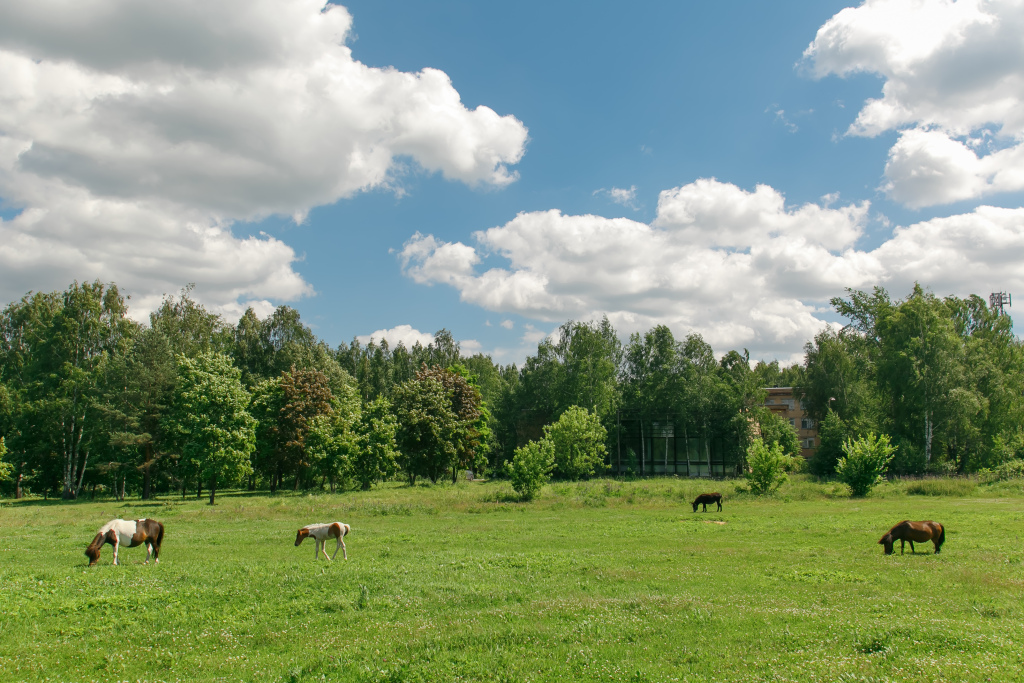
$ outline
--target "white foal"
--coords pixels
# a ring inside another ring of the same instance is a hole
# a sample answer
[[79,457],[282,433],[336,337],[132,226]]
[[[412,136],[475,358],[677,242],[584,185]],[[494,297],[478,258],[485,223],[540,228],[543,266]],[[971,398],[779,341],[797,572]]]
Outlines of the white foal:
[[[316,542],[315,559],[319,557],[321,550],[327,560],[333,560],[340,548],[343,552],[343,557],[347,561],[347,550],[343,538],[350,532],[350,525],[343,523],[335,522],[308,525],[298,530],[295,546],[299,546],[306,537],[312,537]],[[326,551],[326,543],[329,538],[337,538],[337,543],[334,556],[328,557]]]

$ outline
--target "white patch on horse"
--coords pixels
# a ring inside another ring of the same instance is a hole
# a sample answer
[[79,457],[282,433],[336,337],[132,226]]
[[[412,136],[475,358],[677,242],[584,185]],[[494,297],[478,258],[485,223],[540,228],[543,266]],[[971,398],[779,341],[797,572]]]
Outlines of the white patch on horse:
[[118,552],[120,544],[123,543],[130,547],[137,530],[137,522],[134,520],[128,520],[116,519],[110,521],[101,528],[98,533],[105,534],[113,530],[115,534],[114,544],[114,558],[113,565],[119,565]]
[[[323,523],[307,525],[302,529],[307,531],[309,536],[315,540],[316,546],[314,558],[317,559],[322,550],[325,558],[332,561],[336,556],[339,549],[343,550],[343,557],[347,561],[347,549],[343,539],[351,529],[348,524],[337,522],[331,523]],[[337,541],[336,548],[333,556],[328,556],[326,552],[326,543],[329,538],[335,538]]]

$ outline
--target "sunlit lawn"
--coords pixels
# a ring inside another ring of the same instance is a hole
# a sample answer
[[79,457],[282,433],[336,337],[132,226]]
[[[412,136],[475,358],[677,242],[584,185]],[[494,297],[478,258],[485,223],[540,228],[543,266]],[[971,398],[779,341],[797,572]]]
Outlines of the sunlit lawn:
[[[1024,679],[1024,494],[1020,483],[971,487],[960,496],[905,495],[903,485],[890,485],[865,500],[834,497],[834,487],[799,480],[768,500],[734,493],[734,483],[664,480],[549,485],[534,504],[514,503],[506,482],[415,487],[393,484],[371,492],[330,495],[222,495],[216,507],[169,496],[154,503],[83,502],[72,504],[0,501],[0,676],[4,680],[452,681],[457,680],[1003,681]],[[115,517],[154,517],[167,525],[161,564],[143,567],[144,549],[122,550],[120,567],[111,567],[112,549],[106,545],[99,566],[87,570],[83,550],[99,526]],[[924,543],[915,554],[884,556],[877,540],[890,525],[904,519],[933,519],[947,525],[947,544],[938,556]],[[294,548],[295,529],[307,523],[336,520],[350,523],[349,562],[313,560],[313,542]],[[726,494],[723,512],[692,513],[687,500],[712,487]]]

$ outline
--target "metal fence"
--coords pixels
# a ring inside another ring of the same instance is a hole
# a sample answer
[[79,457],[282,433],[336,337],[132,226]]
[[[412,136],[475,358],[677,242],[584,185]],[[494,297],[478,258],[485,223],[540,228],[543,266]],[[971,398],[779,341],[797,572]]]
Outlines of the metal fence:
[[612,474],[668,475],[721,478],[742,473],[744,458],[737,437],[726,435],[702,435],[700,431],[677,416],[642,416],[620,412],[617,416],[617,431],[615,449],[610,458]]

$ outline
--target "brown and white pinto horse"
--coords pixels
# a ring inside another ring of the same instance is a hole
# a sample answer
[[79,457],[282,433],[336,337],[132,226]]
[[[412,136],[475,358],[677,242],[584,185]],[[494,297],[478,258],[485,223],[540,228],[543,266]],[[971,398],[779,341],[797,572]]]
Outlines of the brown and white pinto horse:
[[90,558],[89,567],[98,563],[102,546],[108,543],[114,547],[114,556],[113,565],[119,565],[118,554],[119,546],[123,544],[129,547],[136,547],[145,543],[147,550],[146,565],[152,555],[155,563],[159,562],[158,557],[164,534],[164,528],[162,524],[154,520],[145,518],[137,520],[125,520],[119,519],[111,520],[100,529],[84,553]]
[[913,554],[915,551],[914,542],[920,542],[933,541],[935,554],[939,554],[945,540],[944,527],[939,523],[932,521],[914,521],[904,520],[891,528],[877,543],[884,546],[885,555],[893,554],[895,540],[899,540],[901,544],[901,556],[904,552],[905,543],[909,541]]
[[[347,560],[347,550],[343,538],[350,532],[350,526],[344,523],[334,522],[308,525],[298,530],[295,546],[299,546],[305,538],[312,537],[316,542],[315,560],[319,555],[322,548],[324,556],[329,560],[333,560],[337,553],[339,548],[343,551],[345,560]],[[334,556],[328,557],[326,551],[326,543],[329,538],[337,538],[337,543]]]

